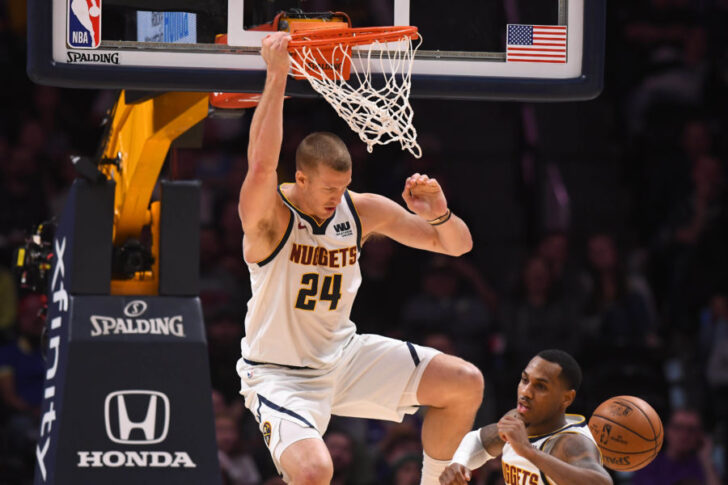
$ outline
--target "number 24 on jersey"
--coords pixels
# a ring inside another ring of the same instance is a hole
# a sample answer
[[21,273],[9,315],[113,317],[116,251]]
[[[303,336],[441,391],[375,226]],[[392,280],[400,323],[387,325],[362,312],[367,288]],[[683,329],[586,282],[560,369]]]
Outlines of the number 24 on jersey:
[[302,276],[301,282],[302,286],[296,299],[295,308],[304,310],[314,311],[317,301],[329,301],[329,311],[336,310],[339,301],[341,297],[341,288],[342,274],[327,275],[323,277],[322,282],[319,289],[320,274],[316,273],[307,273]]

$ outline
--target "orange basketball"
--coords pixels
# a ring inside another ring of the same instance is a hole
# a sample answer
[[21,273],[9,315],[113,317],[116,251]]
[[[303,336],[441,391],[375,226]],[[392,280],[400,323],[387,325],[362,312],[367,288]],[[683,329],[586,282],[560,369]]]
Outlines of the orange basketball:
[[635,471],[649,464],[657,455],[663,443],[663,428],[661,420],[656,412],[648,403],[641,399],[633,396],[616,396],[605,401],[596,408],[589,421],[589,428],[602,454],[604,466],[617,471]]

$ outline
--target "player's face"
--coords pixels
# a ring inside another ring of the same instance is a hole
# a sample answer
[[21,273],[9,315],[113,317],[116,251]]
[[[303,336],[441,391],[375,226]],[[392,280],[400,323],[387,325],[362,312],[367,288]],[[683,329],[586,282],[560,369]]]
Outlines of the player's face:
[[568,390],[560,377],[561,367],[557,364],[535,356],[523,371],[518,386],[517,412],[523,419],[527,426],[534,427],[560,419],[565,409],[573,398],[573,391]]
[[305,210],[320,219],[327,219],[332,216],[346,189],[351,182],[351,170],[343,172],[334,170],[324,165],[319,165],[316,170],[304,175],[305,179],[303,185],[306,201],[306,205]]

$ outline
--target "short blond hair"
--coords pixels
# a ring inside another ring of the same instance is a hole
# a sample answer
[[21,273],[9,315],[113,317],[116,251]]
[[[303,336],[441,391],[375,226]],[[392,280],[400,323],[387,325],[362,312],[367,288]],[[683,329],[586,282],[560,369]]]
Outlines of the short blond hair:
[[351,169],[352,165],[350,154],[346,145],[337,135],[329,132],[314,132],[305,137],[298,146],[296,152],[296,170],[307,171],[316,170],[321,163],[332,169],[341,172],[345,172]]

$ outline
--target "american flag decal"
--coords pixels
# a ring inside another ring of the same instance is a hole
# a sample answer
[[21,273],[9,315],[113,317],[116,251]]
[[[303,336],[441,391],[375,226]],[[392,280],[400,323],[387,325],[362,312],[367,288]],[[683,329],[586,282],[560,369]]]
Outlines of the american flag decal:
[[507,24],[506,62],[513,62],[567,63],[567,26],[551,26]]

